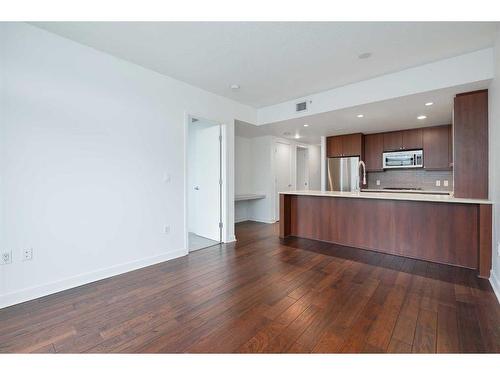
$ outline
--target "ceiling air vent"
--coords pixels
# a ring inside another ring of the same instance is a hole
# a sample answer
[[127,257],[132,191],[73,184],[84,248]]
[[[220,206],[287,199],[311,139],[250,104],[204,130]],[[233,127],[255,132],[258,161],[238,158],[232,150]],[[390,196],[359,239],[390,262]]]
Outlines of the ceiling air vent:
[[303,102],[296,103],[296,112],[300,112],[307,111],[307,101],[303,101]]

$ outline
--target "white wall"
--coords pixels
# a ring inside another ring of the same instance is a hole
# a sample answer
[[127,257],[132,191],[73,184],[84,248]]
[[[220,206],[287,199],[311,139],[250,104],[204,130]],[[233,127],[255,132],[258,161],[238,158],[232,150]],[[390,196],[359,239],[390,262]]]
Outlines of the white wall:
[[235,194],[246,194],[253,193],[255,189],[254,188],[252,172],[252,139],[235,135]]
[[296,188],[299,190],[309,189],[309,170],[308,153],[308,149],[300,147],[296,149]]
[[[225,239],[233,239],[234,191],[234,118],[255,123],[255,110],[47,32],[30,25],[18,23],[1,23],[0,28],[0,84],[1,125],[0,132],[0,248],[13,250],[13,264],[0,267],[0,307],[171,258],[186,254],[184,231],[185,159],[185,122],[187,113],[226,123],[224,131],[228,142],[225,151],[225,198],[230,197],[225,208],[226,220]],[[25,263],[20,260],[21,250],[27,247],[34,248],[34,259]],[[165,224],[171,225],[170,235],[162,233]],[[170,174],[170,183],[164,180]]]
[[326,138],[325,136],[321,136],[320,155],[320,171],[321,181],[320,185],[321,189],[319,190],[325,191],[327,187],[326,165],[327,156],[326,155],[326,151],[327,147]]
[[247,220],[251,220],[271,223],[274,222],[274,214],[272,210],[272,202],[274,202],[272,180],[273,182],[272,157],[272,136],[264,136],[262,137],[249,138],[243,137],[235,137],[235,170],[236,194],[263,194],[267,197],[263,199],[237,202],[235,206],[235,214],[236,222]]
[[493,271],[491,277],[491,282],[500,301],[500,254],[498,254],[497,247],[500,240],[500,145],[500,28],[497,32],[496,40],[494,49],[495,53],[494,61],[495,67],[495,77],[489,88],[489,142],[490,160],[489,164],[490,170],[490,187],[489,185],[490,199],[494,202],[493,211],[493,250],[492,261]]
[[321,190],[321,147],[318,145],[309,145],[308,147],[309,177],[309,190]]
[[[253,182],[252,151],[252,141],[250,138],[235,136],[235,195],[256,193]],[[240,201],[235,203],[235,222],[247,221],[249,216],[248,207],[254,202],[250,201]]]

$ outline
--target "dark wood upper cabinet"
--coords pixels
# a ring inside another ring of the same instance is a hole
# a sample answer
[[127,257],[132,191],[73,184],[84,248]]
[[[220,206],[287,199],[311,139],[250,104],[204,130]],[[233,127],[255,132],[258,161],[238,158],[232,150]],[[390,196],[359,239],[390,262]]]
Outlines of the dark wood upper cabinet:
[[400,131],[394,131],[396,132],[391,132],[383,133],[383,150],[386,151],[394,151],[401,150],[403,141],[402,138],[402,132]]
[[342,137],[344,136],[333,136],[331,137],[327,137],[327,157],[338,157],[342,156]]
[[423,134],[422,129],[418,128],[419,129],[412,129],[408,130],[398,131],[383,133],[384,139],[384,151],[397,151],[404,150],[421,149],[423,146]]
[[376,134],[370,134],[364,136],[364,160],[366,165],[366,169],[368,172],[379,171],[383,171],[382,157],[384,146],[384,133],[378,133]]
[[406,130],[402,131],[402,150],[423,149],[423,131],[420,127],[415,129]]
[[360,132],[356,134],[351,134],[343,136],[342,141],[342,152],[343,156],[362,156],[363,143],[362,138],[363,140],[363,136]]
[[488,90],[482,90],[458,95],[454,98],[454,112],[453,135],[455,148],[453,164],[454,172],[454,195],[458,198],[467,198],[488,199]]
[[450,144],[452,143],[450,139],[451,133],[451,125],[446,125],[442,126],[437,126],[425,128],[423,130],[424,169],[428,170],[449,170],[452,166],[450,160]]
[[350,134],[346,135],[338,136],[327,137],[327,157],[337,157],[358,156],[362,156],[363,146],[363,136],[360,132],[355,134]]

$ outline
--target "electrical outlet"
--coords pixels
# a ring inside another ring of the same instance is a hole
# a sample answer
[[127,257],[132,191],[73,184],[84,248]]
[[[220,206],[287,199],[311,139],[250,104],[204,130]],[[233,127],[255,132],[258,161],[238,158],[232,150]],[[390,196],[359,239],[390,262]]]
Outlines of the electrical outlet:
[[164,229],[164,233],[167,234],[169,234],[171,229],[170,230],[170,226],[169,225],[165,225]]
[[10,251],[6,251],[2,252],[0,260],[0,265],[4,265],[12,263],[12,251],[8,250]]
[[436,180],[435,185],[437,187],[441,186],[441,181],[440,180]]
[[444,186],[447,187],[449,186],[449,181],[448,180],[444,180],[443,183]]
[[376,180],[376,185],[379,186],[380,186],[380,180]]
[[25,261],[32,260],[33,256],[33,249],[31,248],[27,248],[23,250],[22,256],[22,260]]

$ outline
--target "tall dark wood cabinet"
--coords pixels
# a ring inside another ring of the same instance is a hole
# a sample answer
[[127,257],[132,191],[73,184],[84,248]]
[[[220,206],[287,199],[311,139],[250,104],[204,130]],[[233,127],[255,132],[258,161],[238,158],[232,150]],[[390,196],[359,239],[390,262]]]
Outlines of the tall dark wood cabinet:
[[457,95],[454,100],[454,121],[453,125],[454,149],[454,158],[453,162],[454,174],[454,195],[458,198],[467,198],[488,199],[488,90],[477,91]]

